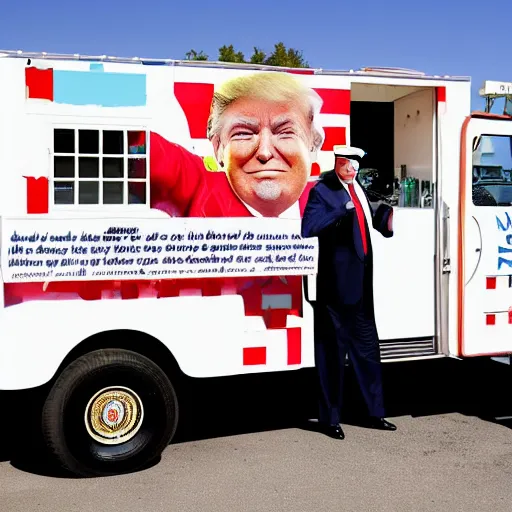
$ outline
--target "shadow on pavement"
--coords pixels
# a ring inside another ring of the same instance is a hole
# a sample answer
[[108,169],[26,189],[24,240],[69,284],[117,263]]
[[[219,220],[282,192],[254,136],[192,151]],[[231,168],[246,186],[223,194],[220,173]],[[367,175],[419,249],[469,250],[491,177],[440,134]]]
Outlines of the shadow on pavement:
[[[297,427],[308,429],[307,418],[317,418],[315,374],[313,368],[296,372],[276,374],[265,374],[204,381],[195,381],[187,403],[182,406],[180,427],[173,443],[255,432]],[[416,417],[456,412],[469,416],[479,417],[487,421],[496,422],[495,417],[512,416],[512,401],[509,396],[512,385],[512,367],[487,359],[461,361],[444,359],[402,363],[388,363],[383,365],[385,398],[388,417],[409,416]],[[359,425],[367,412],[352,371],[348,367],[346,374],[344,412],[345,424]],[[512,428],[512,420],[506,420],[499,423]]]
[[[188,379],[184,382],[188,393],[180,396],[180,424],[173,443],[177,443],[289,428],[307,428],[307,418],[317,418],[316,403],[316,380],[313,368],[296,372],[251,375],[213,379]],[[512,386],[512,367],[486,359],[461,361],[443,359],[417,362],[384,364],[384,386],[388,417],[407,416],[417,417],[455,412],[497,423],[496,417],[512,416],[512,402],[509,397]],[[29,424],[20,426],[19,419],[10,425],[5,419],[10,410],[13,418],[20,418],[34,401],[26,397],[7,401],[0,392],[5,420],[0,423],[0,461],[10,461],[13,466],[23,471],[51,477],[70,477],[66,473],[53,466],[37,434],[37,410]],[[345,423],[358,425],[358,419],[364,416],[365,408],[350,367],[346,373]],[[512,420],[503,420],[501,424],[512,429]]]

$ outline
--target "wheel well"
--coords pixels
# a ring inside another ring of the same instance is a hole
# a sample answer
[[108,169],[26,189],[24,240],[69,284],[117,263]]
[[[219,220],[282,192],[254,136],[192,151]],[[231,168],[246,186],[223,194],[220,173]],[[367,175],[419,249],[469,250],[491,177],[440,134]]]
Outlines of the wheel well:
[[168,376],[175,387],[186,377],[180,368],[176,360],[170,350],[160,341],[156,338],[144,332],[133,330],[111,330],[98,333],[85,339],[70,351],[60,365],[54,377],[54,379],[73,361],[82,356],[88,353],[96,350],[117,348],[132,351],[144,356],[156,363]]

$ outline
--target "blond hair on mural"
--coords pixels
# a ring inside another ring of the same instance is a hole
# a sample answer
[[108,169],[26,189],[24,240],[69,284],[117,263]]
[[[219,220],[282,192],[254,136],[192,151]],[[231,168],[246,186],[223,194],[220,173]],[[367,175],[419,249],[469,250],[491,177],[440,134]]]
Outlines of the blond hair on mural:
[[325,136],[323,129],[318,122],[318,115],[323,103],[321,97],[312,89],[305,86],[298,80],[289,74],[282,72],[258,72],[253,74],[234,78],[223,83],[214,94],[208,124],[208,136],[210,140],[220,132],[222,124],[222,115],[229,105],[242,98],[257,98],[263,100],[282,102],[303,102],[309,106],[309,113],[311,124],[313,151],[318,151],[322,146]]

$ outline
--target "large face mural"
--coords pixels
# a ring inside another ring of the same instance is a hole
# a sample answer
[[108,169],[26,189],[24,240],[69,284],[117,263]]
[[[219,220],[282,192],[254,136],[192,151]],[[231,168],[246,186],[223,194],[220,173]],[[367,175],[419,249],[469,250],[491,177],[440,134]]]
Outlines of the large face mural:
[[[131,160],[130,175],[133,180],[129,189],[132,202],[148,202],[151,208],[173,217],[275,217],[300,219],[312,184],[311,177],[333,166],[325,163],[332,154],[332,145],[346,143],[350,97],[348,89],[310,88],[304,78],[288,73],[247,72],[227,73],[227,80],[218,79],[220,71],[216,70],[215,84],[203,82],[210,71],[200,70],[202,80],[174,80],[174,100],[181,108],[187,125],[179,124],[177,117],[165,105],[164,84],[142,88],[142,77],[125,77],[129,82],[118,106],[110,97],[102,98],[105,108],[152,107],[147,133],[127,139],[129,154],[141,156],[139,160]],[[272,302],[272,307],[286,309],[300,316],[302,304],[302,279],[296,276],[288,278],[250,278],[167,279],[158,281],[27,283],[6,285],[6,305],[41,298],[49,299],[70,298],[95,300],[113,298],[160,297],[192,294],[213,295],[236,293],[243,296],[247,315],[263,315],[265,295],[272,294],[283,298],[283,304]],[[58,103],[78,101],[70,94],[62,96],[64,77],[70,84],[70,75],[60,76],[63,71],[31,69],[27,74],[28,100],[36,98]],[[147,176],[149,180],[149,191],[141,182]],[[132,87],[137,93],[133,100],[128,94]],[[39,182],[38,198],[44,191]],[[88,100],[81,99],[78,104],[83,106]],[[324,123],[330,114],[333,120]],[[118,89],[120,77],[115,77]],[[120,289],[119,294],[109,292]],[[146,159],[142,158],[148,148]]]

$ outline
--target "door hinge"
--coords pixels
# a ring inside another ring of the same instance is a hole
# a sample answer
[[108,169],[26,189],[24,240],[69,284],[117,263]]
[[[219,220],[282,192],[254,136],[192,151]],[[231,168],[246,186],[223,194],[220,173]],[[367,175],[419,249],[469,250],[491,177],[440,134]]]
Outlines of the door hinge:
[[443,274],[450,273],[451,271],[450,259],[449,258],[445,258],[443,261],[443,268],[442,270]]

